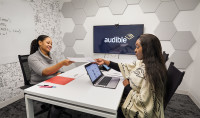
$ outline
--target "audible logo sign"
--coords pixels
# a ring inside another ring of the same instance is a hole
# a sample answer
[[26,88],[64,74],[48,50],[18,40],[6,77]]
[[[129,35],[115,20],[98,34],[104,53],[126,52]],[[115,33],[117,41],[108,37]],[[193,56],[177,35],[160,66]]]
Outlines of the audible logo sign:
[[105,38],[104,41],[106,43],[127,43],[127,39],[130,40],[135,37],[134,36],[134,35],[130,33],[126,35],[124,39],[124,37],[119,38],[121,37],[107,38]]
[[121,37],[115,37],[113,38],[105,38],[104,42],[107,43],[127,43],[127,39],[123,37],[119,38]]

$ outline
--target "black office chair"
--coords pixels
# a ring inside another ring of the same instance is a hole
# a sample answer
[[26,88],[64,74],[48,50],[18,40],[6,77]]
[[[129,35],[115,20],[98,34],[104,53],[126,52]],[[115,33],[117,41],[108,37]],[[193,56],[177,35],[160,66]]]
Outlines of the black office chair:
[[30,77],[31,73],[28,65],[28,56],[30,55],[18,55],[19,60],[22,72],[24,79],[24,86],[20,87],[20,88],[24,90],[25,89],[32,86],[30,83],[30,79],[31,75]]
[[[18,55],[19,60],[22,72],[24,79],[24,85],[25,86],[19,87],[23,90],[27,88],[32,86],[34,85],[30,84],[31,73],[29,68],[28,61],[28,56],[30,55]],[[42,110],[34,114],[34,116],[36,116],[43,113],[47,111],[49,111],[50,107],[50,105],[48,104],[43,104],[40,106]]]
[[184,75],[185,73],[184,71],[182,72],[179,70],[174,66],[174,62],[171,62],[167,71],[168,81],[167,79],[166,87],[166,91],[164,99],[164,109],[165,109],[168,103],[178,87],[181,83]]
[[165,62],[169,59],[168,58],[169,54],[168,54],[164,51],[163,50],[163,55]]

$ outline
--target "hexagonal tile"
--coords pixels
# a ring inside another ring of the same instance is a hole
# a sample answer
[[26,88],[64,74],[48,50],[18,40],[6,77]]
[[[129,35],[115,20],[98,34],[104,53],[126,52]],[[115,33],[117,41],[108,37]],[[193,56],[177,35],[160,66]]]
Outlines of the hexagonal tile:
[[170,1],[175,1],[173,0],[160,0],[165,2]]
[[179,50],[185,50],[185,51],[190,49],[192,46],[196,41],[194,37],[190,31],[178,31],[180,32],[176,32],[176,33],[172,39],[171,42],[174,48],[174,49]]
[[180,11],[181,10],[191,10],[195,9],[195,7],[199,4],[200,0],[175,0],[176,3]]
[[61,31],[66,32],[72,32],[74,29],[75,25],[72,19],[73,18],[62,18],[60,22],[61,24],[60,29],[61,27]]
[[171,2],[162,2],[156,11],[156,15],[157,15],[160,21],[173,21],[174,17],[175,18],[179,11],[174,1],[169,1]]
[[127,4],[137,4],[142,0],[126,0],[127,2]]
[[76,39],[84,39],[87,32],[86,31],[84,27],[82,26],[84,25],[76,25],[74,29],[73,33]]
[[75,8],[79,9],[84,7],[86,0],[72,0],[72,3],[74,7]]
[[169,58],[175,51],[171,43],[172,42],[166,41],[159,41],[161,42],[162,50],[163,51],[165,51],[168,55],[169,53]]
[[160,0],[141,0],[140,4],[139,4],[141,8],[143,11],[144,12],[155,12],[160,3]]
[[73,16],[72,17],[73,20],[75,24],[84,24],[86,17],[85,13],[84,13],[83,9],[76,9],[74,12]]
[[156,36],[160,39],[158,40],[167,40],[165,41],[169,40],[167,41],[171,40],[171,39],[175,33],[176,31],[176,29],[173,23],[171,22],[160,22],[160,23],[156,29],[155,32]]
[[74,51],[73,47],[66,47],[64,52],[64,56],[67,58],[68,57],[75,57],[76,55],[75,51]]
[[180,69],[186,69],[193,61],[190,55],[187,51],[182,51],[176,50],[169,59],[169,62],[174,62],[175,66]]
[[112,0],[97,0],[97,2],[100,8],[101,7],[108,7],[111,1]]
[[97,4],[96,0],[87,0],[85,4],[84,9],[86,16],[95,16],[99,8],[98,4]]
[[[85,44],[85,40],[76,40],[74,46],[73,47],[76,53],[79,54],[84,54],[87,52],[85,51],[84,51],[86,46],[84,46]],[[88,46],[87,45],[87,47],[88,47]]]
[[68,46],[72,47],[73,46],[75,42],[75,38],[73,34],[74,33],[65,33],[63,40],[63,41],[65,45],[65,46],[70,47]]
[[123,14],[127,6],[127,4],[125,0],[112,0],[109,6],[110,10],[111,10],[112,14],[118,15]]
[[62,7],[61,11],[64,17],[67,18],[71,18],[73,16],[74,12],[74,8],[71,2],[65,2]]

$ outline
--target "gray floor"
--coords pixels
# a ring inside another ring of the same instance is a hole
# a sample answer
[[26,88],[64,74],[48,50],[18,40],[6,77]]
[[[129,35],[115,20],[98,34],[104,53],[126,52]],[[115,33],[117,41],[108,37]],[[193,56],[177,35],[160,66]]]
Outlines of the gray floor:
[[[200,110],[187,95],[175,94],[172,98],[165,111],[165,118],[200,118]],[[26,114],[25,107],[24,99],[21,99],[1,109],[0,110],[0,118],[26,118]],[[96,116],[88,114],[75,111],[71,110],[68,110],[66,111],[72,115],[72,118],[101,118]],[[35,111],[37,111],[41,109],[37,106],[40,106],[40,103],[36,103],[34,106]],[[47,116],[47,112],[43,114],[42,114],[35,118],[46,118]],[[61,118],[69,118],[63,115],[62,115]]]

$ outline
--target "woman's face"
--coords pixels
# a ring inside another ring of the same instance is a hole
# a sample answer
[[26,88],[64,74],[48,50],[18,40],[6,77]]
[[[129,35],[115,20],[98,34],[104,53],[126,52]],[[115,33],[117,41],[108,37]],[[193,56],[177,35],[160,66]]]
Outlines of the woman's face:
[[142,48],[141,43],[140,45],[140,40],[139,39],[137,40],[135,46],[136,44],[135,53],[135,54],[138,60],[142,60],[143,59]]
[[48,37],[43,40],[44,41],[39,41],[40,50],[45,52],[48,53],[49,53],[52,47],[52,40]]

